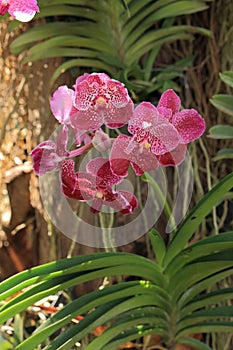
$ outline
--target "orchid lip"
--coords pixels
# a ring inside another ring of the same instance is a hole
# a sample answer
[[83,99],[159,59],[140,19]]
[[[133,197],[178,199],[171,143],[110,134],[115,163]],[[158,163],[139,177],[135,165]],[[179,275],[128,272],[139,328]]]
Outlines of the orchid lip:
[[145,121],[143,121],[142,126],[143,129],[146,129],[152,126],[152,123]]

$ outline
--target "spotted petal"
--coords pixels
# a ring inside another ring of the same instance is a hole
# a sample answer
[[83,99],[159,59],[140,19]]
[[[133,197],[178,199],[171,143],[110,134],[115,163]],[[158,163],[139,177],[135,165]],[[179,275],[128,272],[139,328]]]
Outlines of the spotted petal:
[[96,177],[96,184],[97,188],[103,188],[117,184],[123,180],[123,177],[115,174],[113,173],[108,159],[106,158],[97,157],[88,162],[86,168],[88,172]]
[[179,96],[171,89],[168,89],[162,94],[157,107],[158,107],[158,109],[162,107],[162,108],[166,108],[171,110],[173,114],[177,113],[180,109],[181,103]]
[[9,7],[8,11],[10,15],[11,15],[16,19],[23,22],[27,22],[31,20],[35,16],[36,12],[39,12],[39,9],[37,5],[37,1],[35,0],[26,0],[28,1],[22,0],[10,0],[9,3]]
[[69,198],[75,199],[81,201],[86,201],[95,198],[96,191],[95,187],[93,183],[93,176],[84,172],[80,172],[76,173],[74,171],[74,164],[73,160],[64,160],[62,164],[61,170],[61,174],[62,188],[64,194]]
[[155,106],[148,102],[141,102],[135,109],[132,117],[129,121],[128,127],[128,131],[132,134],[137,134],[138,132],[143,130],[145,132],[150,130],[150,128],[158,122],[158,112]]
[[186,144],[198,138],[204,133],[205,129],[205,122],[203,118],[199,115],[197,111],[193,109],[185,109],[178,113],[177,113],[173,116],[173,120],[172,122],[179,134],[182,143]]
[[71,113],[71,122],[73,127],[85,130],[96,130],[104,123],[110,128],[116,128],[125,125],[131,117],[133,112],[133,104],[124,85],[124,84],[112,79],[104,73],[92,73],[85,78],[83,77],[75,86],[74,105],[78,112]]
[[162,123],[157,125],[151,129],[148,139],[149,144],[151,144],[151,152],[155,154],[156,155],[161,155],[170,151],[171,151],[177,147],[180,141],[180,138],[178,133],[176,129],[172,124],[168,122],[164,122],[164,117]]
[[177,166],[181,164],[184,160],[187,146],[184,144],[179,144],[173,151],[165,153],[165,154],[158,156],[157,157],[158,160],[160,165],[165,166]]
[[158,162],[155,155],[141,145],[134,141],[131,137],[124,135],[119,135],[115,141],[114,141],[110,155],[110,164],[112,169],[115,174],[123,176],[127,176],[128,172],[128,168],[130,164],[131,164],[135,171],[136,175],[142,175],[145,171],[154,170],[158,168]]

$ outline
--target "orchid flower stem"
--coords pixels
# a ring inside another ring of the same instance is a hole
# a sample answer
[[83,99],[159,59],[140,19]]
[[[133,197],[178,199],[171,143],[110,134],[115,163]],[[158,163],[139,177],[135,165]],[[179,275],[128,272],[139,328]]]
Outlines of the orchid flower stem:
[[69,152],[69,156],[70,158],[75,157],[81,154],[87,150],[92,148],[93,146],[92,142],[89,143],[83,146]]
[[116,251],[112,241],[111,234],[114,218],[114,214],[111,212],[109,215],[110,220],[108,222],[106,219],[106,214],[101,212],[99,214],[101,229],[102,227],[103,237],[103,241],[105,249],[106,252],[115,251]]
[[172,212],[166,200],[166,197],[165,197],[156,181],[154,180],[152,176],[147,173],[146,172],[144,177],[143,175],[143,180],[151,184],[164,206],[164,212],[167,218],[168,219],[169,219],[171,223],[171,227],[173,227],[173,232],[175,232],[175,230],[174,228],[176,227],[175,220],[172,214]]

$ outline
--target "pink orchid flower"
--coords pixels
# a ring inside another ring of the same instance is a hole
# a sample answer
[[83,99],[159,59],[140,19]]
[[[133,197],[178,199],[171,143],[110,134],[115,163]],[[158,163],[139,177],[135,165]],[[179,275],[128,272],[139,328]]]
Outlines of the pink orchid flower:
[[35,0],[0,0],[0,15],[4,15],[7,12],[14,18],[22,22],[27,22],[31,20],[35,16],[36,12],[39,12],[39,9],[37,5],[37,1]]
[[[128,172],[129,165],[131,164],[137,176],[141,176],[144,172],[157,169],[159,164],[157,159],[155,155],[142,145],[140,143],[133,141],[131,137],[124,135],[119,135],[114,142],[110,154],[110,164],[113,172],[118,175],[123,176],[127,176]],[[127,152],[130,146],[130,152]]]
[[152,153],[156,155],[160,155],[170,151],[174,149],[178,146],[179,142],[179,135],[175,127],[170,123],[168,119],[164,117],[159,114],[157,108],[148,102],[142,102],[136,107],[134,111],[133,116],[129,122],[128,129],[130,133],[134,135],[133,140],[137,142],[143,146],[151,150]]
[[171,89],[164,91],[161,97],[158,104],[157,108],[159,113],[162,117],[167,118],[170,123],[174,126],[179,134],[180,141],[178,146],[173,150],[157,157],[161,165],[166,166],[170,165],[174,166],[178,165],[183,162],[186,152],[187,144],[197,139],[204,133],[205,129],[205,122],[201,115],[194,109],[184,109],[180,111],[181,102],[179,96]]
[[202,135],[205,130],[205,122],[195,109],[185,109],[179,112],[180,106],[180,98],[176,95],[174,91],[170,89],[164,92],[161,97],[157,108],[147,102],[143,102],[136,107],[132,117],[129,122],[128,130],[133,136],[131,138],[125,135],[121,135],[115,140],[110,155],[110,162],[113,172],[119,175],[125,176],[128,171],[129,164],[131,164],[137,175],[141,175],[144,171],[154,170],[158,167],[158,163],[163,166],[177,166],[183,162],[186,152],[186,144],[196,139]]
[[122,177],[114,174],[111,169],[110,164],[107,158],[95,158],[86,165],[87,172],[74,172],[74,162],[71,160],[63,160],[61,172],[62,188],[63,192],[68,198],[72,198],[83,202],[92,201],[91,210],[94,214],[100,212],[103,205],[108,206],[117,211],[119,211],[123,214],[130,214],[138,205],[137,199],[132,193],[125,191],[112,189],[112,186],[120,183],[123,179]]
[[194,109],[184,109],[179,112],[181,103],[179,96],[171,89],[164,91],[161,97],[158,104],[157,108],[160,115],[168,120],[175,127],[179,134],[180,139],[180,143],[187,144],[197,139],[204,133],[205,129],[205,122],[201,115]]
[[68,139],[68,129],[65,125],[62,130],[57,139],[57,144],[50,140],[45,141],[41,143],[33,149],[30,155],[33,161],[33,168],[36,174],[41,176],[51,171],[59,169],[60,162],[70,155],[66,148],[67,143]]
[[62,130],[58,136],[56,143],[52,140],[48,140],[41,143],[31,151],[30,155],[33,161],[33,167],[36,174],[40,176],[52,171],[60,169],[61,162],[66,158],[70,158],[75,157],[81,154],[87,150],[93,147],[92,142],[87,143],[83,146],[70,151],[67,150],[68,134],[68,128],[65,124]]
[[128,94],[127,90],[121,82],[112,79],[104,73],[92,73],[78,78],[75,85],[74,104],[75,109],[73,109],[70,118],[72,126],[75,128],[83,130],[95,130],[100,128],[102,124],[106,124],[110,128],[117,128],[121,127],[127,123],[131,117],[133,112],[133,103]]

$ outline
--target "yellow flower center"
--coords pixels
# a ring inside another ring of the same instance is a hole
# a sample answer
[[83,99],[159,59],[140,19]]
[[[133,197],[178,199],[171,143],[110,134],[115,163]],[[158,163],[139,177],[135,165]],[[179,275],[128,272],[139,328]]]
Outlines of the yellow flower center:
[[100,192],[97,192],[96,195],[97,198],[102,199],[103,199],[104,195]]
[[98,99],[96,101],[97,106],[101,107],[104,106],[105,106],[106,102],[106,100],[102,97],[98,97]]
[[143,143],[143,147],[146,149],[150,149],[151,148],[151,144],[146,141]]

